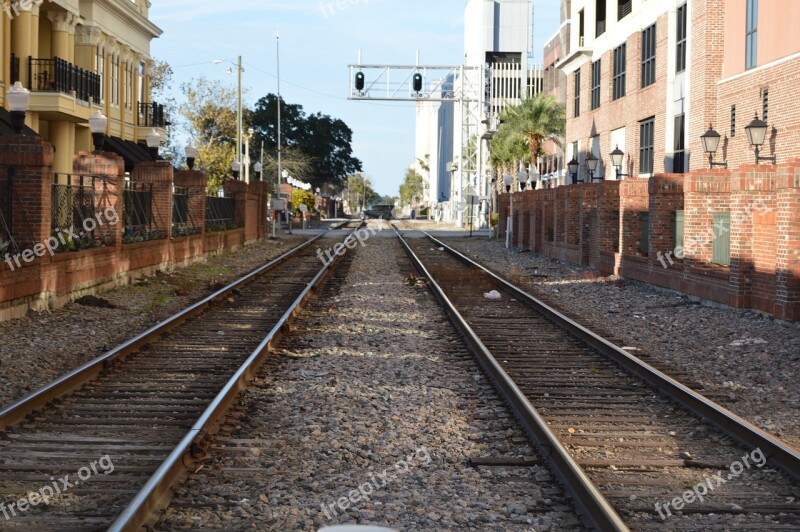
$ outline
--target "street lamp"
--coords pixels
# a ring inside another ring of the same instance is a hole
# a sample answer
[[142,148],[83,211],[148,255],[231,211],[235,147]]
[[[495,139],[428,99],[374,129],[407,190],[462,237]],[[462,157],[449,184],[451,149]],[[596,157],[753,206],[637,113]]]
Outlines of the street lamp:
[[98,110],[93,112],[88,121],[93,140],[94,147],[96,153],[103,151],[105,139],[105,133],[108,121],[107,117]]
[[159,148],[161,141],[161,137],[159,133],[154,129],[152,129],[150,134],[146,135],[146,142],[150,152],[153,161],[157,161],[159,157]]
[[615,149],[610,153],[611,163],[615,168],[617,181],[622,177],[628,177],[631,175],[621,172],[621,168],[623,163],[624,155],[624,151],[620,150],[618,144]]
[[757,111],[753,120],[745,129],[750,144],[755,150],[756,165],[761,161],[770,161],[774,166],[776,163],[776,156],[767,157],[765,156],[760,156],[760,148],[764,143],[768,125],[765,121],[759,120]]
[[518,175],[519,185],[520,183],[520,188],[523,192],[525,190],[529,179],[529,174],[524,168],[522,169],[521,169]]
[[504,183],[506,190],[507,193],[509,193],[511,189],[513,182],[513,178],[510,173],[509,175],[508,173],[504,175]]
[[263,166],[260,162],[257,162],[254,166],[255,175],[255,179],[258,181],[262,180],[261,179]]
[[30,96],[30,91],[23,87],[21,82],[17,81],[7,92],[6,97],[7,104],[10,112],[11,124],[13,129],[16,134],[22,134],[25,124],[25,117],[29,108]]
[[195,161],[197,154],[197,149],[191,145],[185,146],[185,154],[187,165],[190,171],[194,169]]
[[586,159],[587,168],[589,173],[590,178],[590,182],[594,182],[594,175],[597,170],[599,159],[591,152]]
[[569,172],[572,178],[572,184],[578,184],[578,174],[579,164],[574,155],[572,159],[567,165]]
[[238,180],[240,173],[241,167],[241,163],[237,161],[234,161],[231,166],[233,177],[233,178]]
[[727,168],[727,161],[718,163],[713,161],[714,156],[718,148],[721,137],[719,133],[714,130],[710,123],[708,130],[700,137],[703,145],[704,151],[708,155],[710,168],[717,166],[721,166]]

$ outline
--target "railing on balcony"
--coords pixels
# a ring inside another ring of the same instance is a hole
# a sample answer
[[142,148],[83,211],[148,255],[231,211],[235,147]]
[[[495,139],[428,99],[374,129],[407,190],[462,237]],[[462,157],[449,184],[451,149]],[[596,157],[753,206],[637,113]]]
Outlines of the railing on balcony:
[[122,240],[123,244],[167,238],[168,234],[157,225],[156,206],[153,201],[152,183],[127,181],[123,190],[123,220],[124,226]]
[[157,127],[161,128],[166,127],[167,123],[164,105],[153,102],[139,102],[138,117],[138,125],[142,127]]
[[20,81],[20,58],[16,57],[14,53],[12,53],[10,59],[10,83],[13,85],[15,82]]
[[114,245],[114,227],[120,220],[110,201],[116,193],[106,179],[96,176],[53,173],[51,226],[52,236],[59,241],[57,251],[66,251]]
[[101,80],[98,74],[85,70],[57,57],[50,59],[28,57],[28,87],[33,91],[46,91],[59,92],[68,94],[74,91],[78,99],[89,102],[100,103],[100,94]]
[[189,208],[189,192],[187,187],[174,186],[173,191],[172,234],[173,237],[187,236],[199,233],[200,229],[196,223]]
[[206,232],[223,231],[231,229],[235,229],[237,225],[235,217],[235,202],[234,198],[225,198],[213,196],[207,196],[206,201]]

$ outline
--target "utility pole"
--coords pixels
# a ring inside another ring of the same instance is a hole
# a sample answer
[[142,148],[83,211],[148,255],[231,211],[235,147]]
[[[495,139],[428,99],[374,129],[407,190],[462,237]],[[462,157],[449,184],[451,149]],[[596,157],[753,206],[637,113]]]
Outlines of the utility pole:
[[237,105],[236,128],[237,128],[236,135],[236,151],[235,160],[241,163],[242,161],[241,155],[242,141],[242,130],[243,126],[242,121],[242,58],[239,54],[237,61]]
[[279,33],[276,31],[276,45],[277,67],[277,150],[278,170],[277,185],[278,183],[277,193],[279,198],[281,197],[280,182],[282,171],[282,156],[281,133],[281,102],[280,79],[280,52]]

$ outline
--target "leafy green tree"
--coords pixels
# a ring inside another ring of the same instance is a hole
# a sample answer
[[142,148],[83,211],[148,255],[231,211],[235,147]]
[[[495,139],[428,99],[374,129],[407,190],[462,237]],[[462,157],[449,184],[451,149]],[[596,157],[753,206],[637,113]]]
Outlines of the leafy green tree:
[[292,205],[295,212],[299,212],[299,208],[301,204],[305,204],[308,208],[308,213],[312,212],[315,206],[315,196],[311,192],[300,189],[292,189],[291,199]]
[[406,175],[403,182],[400,186],[399,191],[400,202],[401,206],[410,205],[413,203],[415,195],[418,201],[423,198],[423,177],[412,167],[407,170]]
[[344,195],[354,212],[360,211],[368,206],[381,203],[383,198],[372,187],[371,181],[359,173],[348,176],[346,185]]
[[150,87],[152,100],[164,105],[167,118],[169,122],[167,129],[167,138],[162,140],[162,145],[160,150],[161,156],[170,161],[183,161],[183,147],[178,145],[174,133],[175,129],[180,118],[177,101],[174,97],[170,95],[169,90],[172,86],[174,73],[168,62],[154,59],[154,66],[150,73]]

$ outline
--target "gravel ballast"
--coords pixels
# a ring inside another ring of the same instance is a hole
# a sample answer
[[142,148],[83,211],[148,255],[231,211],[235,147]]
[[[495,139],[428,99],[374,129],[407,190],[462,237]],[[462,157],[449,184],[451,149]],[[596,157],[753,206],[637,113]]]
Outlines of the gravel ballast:
[[514,249],[508,250],[497,239],[477,238],[470,239],[448,238],[446,242],[579,322],[688,385],[770,433],[800,449],[800,388],[797,384],[800,373],[800,324],[777,321],[754,312],[704,306],[684,296],[643,283],[615,277],[601,277],[590,269]]
[[25,318],[0,322],[0,373],[3,377],[0,383],[0,405],[4,405],[50,382],[61,375],[98,356],[210,293],[213,288],[221,286],[308,239],[301,236],[287,236],[278,240],[268,240],[248,245],[236,252],[222,254],[185,268],[171,272],[160,272],[156,275],[138,280],[132,285],[115,289],[95,297],[81,298],[82,304],[75,302],[53,311],[30,314]]

